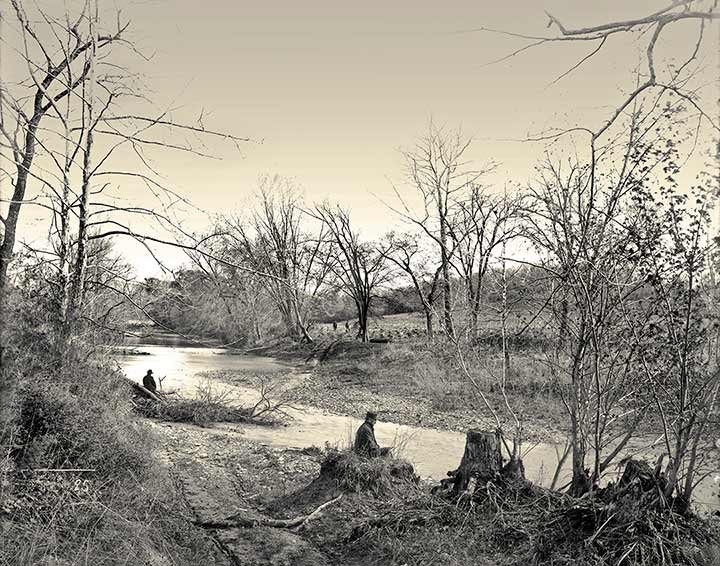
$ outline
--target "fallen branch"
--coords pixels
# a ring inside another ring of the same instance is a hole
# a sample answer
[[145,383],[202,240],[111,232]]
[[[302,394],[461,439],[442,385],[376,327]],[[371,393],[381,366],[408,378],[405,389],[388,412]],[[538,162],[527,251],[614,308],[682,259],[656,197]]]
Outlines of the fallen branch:
[[124,378],[131,386],[136,393],[141,397],[147,398],[159,403],[164,402],[160,396],[141,385],[126,377]]
[[342,498],[342,493],[337,497],[324,503],[308,515],[287,519],[275,519],[264,517],[250,517],[237,514],[229,517],[223,520],[213,521],[204,521],[196,522],[196,524],[204,528],[211,528],[215,529],[228,528],[252,528],[260,526],[291,529],[300,527],[309,521],[318,517],[322,514],[322,511]]

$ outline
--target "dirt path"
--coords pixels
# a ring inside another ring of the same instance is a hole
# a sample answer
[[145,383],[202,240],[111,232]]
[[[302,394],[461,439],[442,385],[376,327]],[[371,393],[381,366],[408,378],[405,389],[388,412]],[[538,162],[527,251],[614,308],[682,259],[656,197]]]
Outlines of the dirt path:
[[[317,474],[319,465],[313,457],[296,451],[271,449],[263,445],[243,439],[241,427],[203,428],[189,425],[149,422],[158,439],[158,457],[168,463],[198,521],[203,522],[224,519],[239,512],[252,517],[269,516],[268,506],[272,501],[295,490],[311,481]],[[265,527],[212,529],[207,531],[228,558],[227,564],[250,566],[317,566],[330,564],[327,558],[295,531]]]

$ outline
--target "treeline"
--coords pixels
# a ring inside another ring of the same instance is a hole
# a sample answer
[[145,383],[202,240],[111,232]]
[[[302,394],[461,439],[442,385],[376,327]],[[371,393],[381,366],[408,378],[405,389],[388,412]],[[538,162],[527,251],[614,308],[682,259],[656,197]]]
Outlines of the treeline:
[[[44,391],[52,390],[52,375],[63,376],[62,402],[80,415],[84,392],[70,377],[92,375],[87,365],[100,354],[95,344],[117,334],[124,322],[141,314],[173,328],[214,333],[229,343],[248,343],[272,333],[311,343],[318,321],[355,318],[359,340],[368,341],[371,316],[386,311],[397,289],[412,289],[413,303],[424,314],[427,339],[441,341],[455,357],[454,369],[469,382],[518,457],[523,440],[522,414],[508,394],[510,355],[507,347],[520,310],[529,323],[548,329],[550,346],[540,353],[566,409],[573,494],[591,492],[640,427],[650,422],[659,427],[665,460],[657,463],[665,478],[663,498],[687,504],[703,469],[702,435],[711,427],[719,391],[718,348],[717,234],[712,219],[718,193],[716,127],[688,89],[697,51],[663,83],[658,82],[653,50],[662,30],[683,19],[716,20],[714,11],[675,12],[677,6],[627,25],[609,24],[596,32],[644,27],[652,41],[646,51],[649,80],[633,91],[602,126],[547,134],[547,152],[529,181],[500,180],[493,162],[472,160],[472,140],[460,131],[433,125],[403,155],[405,174],[383,211],[399,228],[375,240],[365,238],[349,211],[332,202],[309,203],[289,180],[270,176],[261,181],[255,206],[243,214],[224,213],[201,236],[184,231],[178,207],[191,205],[163,183],[147,153],[163,148],[203,156],[202,143],[215,138],[240,144],[244,139],[181,121],[150,106],[134,72],[124,67],[128,24],[121,16],[103,20],[95,2],[83,3],[74,13],[50,13],[35,4],[12,0],[2,28],[17,50],[10,51],[22,76],[2,84],[0,135],[12,193],[0,213],[0,396],[6,429],[39,444],[46,433],[26,426],[22,399],[38,375],[45,375]],[[171,245],[188,253],[188,265],[171,281],[135,282],[126,264],[111,251],[116,238],[133,238],[162,264],[158,246]],[[473,346],[486,321],[492,319],[497,329],[503,366],[487,375],[501,393],[500,402],[490,402],[475,374],[487,369]],[[47,234],[47,245],[20,244],[20,216],[28,206],[41,206],[46,216],[33,226],[34,236]],[[131,182],[156,198],[153,207],[128,203],[125,191]],[[694,178],[686,168],[697,148],[708,149],[709,167]],[[46,459],[90,457],[65,436],[61,451],[45,453]],[[574,36],[598,41],[597,33],[579,30]],[[709,120],[712,135],[700,135]],[[48,412],[58,404],[46,397]]]
[[[471,384],[498,426],[512,440],[511,455],[518,457],[523,440],[523,414],[508,393],[511,380],[509,342],[532,324],[543,328],[549,338],[539,354],[566,409],[573,479],[569,490],[577,496],[592,490],[644,424],[654,423],[664,438],[664,497],[686,506],[705,467],[706,454],[700,447],[719,393],[716,243],[711,234],[711,216],[718,196],[717,177],[702,171],[692,183],[681,181],[686,157],[678,142],[688,129],[681,100],[668,94],[667,105],[617,122],[616,138],[600,148],[594,145],[584,157],[547,156],[528,186],[494,190],[483,183],[493,167],[474,164],[467,155],[472,142],[457,132],[430,125],[429,131],[405,157],[408,173],[406,188],[388,208],[405,227],[374,241],[364,239],[348,211],[334,203],[305,203],[298,190],[282,177],[266,177],[261,183],[256,207],[243,216],[221,218],[190,254],[192,268],[172,284],[178,300],[177,320],[187,325],[196,317],[227,320],[226,337],[262,339],[265,332],[285,335],[297,341],[314,341],[314,323],[353,312],[360,340],[367,341],[373,309],[383,313],[381,298],[400,288],[412,290],[413,302],[425,316],[427,339],[445,341],[456,355],[457,369]],[[476,338],[490,319],[497,332],[502,359],[500,370],[481,382],[476,375],[485,367],[475,347]],[[482,389],[490,380],[501,393],[501,402],[491,402]]]

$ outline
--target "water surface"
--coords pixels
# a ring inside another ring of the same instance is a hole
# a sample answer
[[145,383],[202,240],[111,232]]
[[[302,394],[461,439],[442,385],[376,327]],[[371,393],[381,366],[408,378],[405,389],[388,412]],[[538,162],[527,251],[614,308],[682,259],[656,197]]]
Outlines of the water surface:
[[[162,385],[165,390],[175,390],[187,396],[193,396],[198,385],[208,382],[200,374],[211,371],[228,370],[262,374],[282,372],[289,375],[294,371],[289,366],[271,358],[253,355],[229,355],[225,349],[151,344],[136,344],[135,348],[146,355],[117,355],[116,359],[128,377],[139,383],[147,370],[152,369],[157,381],[163,378]],[[375,429],[378,442],[385,446],[396,446],[401,455],[412,462],[420,476],[437,480],[444,478],[449,470],[456,468],[464,451],[465,435],[456,432],[390,423],[378,422]],[[287,409],[292,418],[286,426],[277,428],[249,425],[236,427],[246,438],[280,448],[302,448],[315,445],[321,447],[328,443],[332,445],[347,446],[361,421],[361,414],[356,418],[331,414],[309,406]],[[528,479],[541,485],[549,486],[563,448],[550,442],[527,446],[523,459]],[[718,485],[720,478],[720,454],[712,447],[713,473],[700,484],[695,492],[696,503],[703,510],[719,510]],[[253,403],[259,399],[259,393],[251,388],[233,385],[213,380],[213,388],[230,391],[238,401],[244,404]],[[569,480],[568,461],[560,474],[559,486]]]

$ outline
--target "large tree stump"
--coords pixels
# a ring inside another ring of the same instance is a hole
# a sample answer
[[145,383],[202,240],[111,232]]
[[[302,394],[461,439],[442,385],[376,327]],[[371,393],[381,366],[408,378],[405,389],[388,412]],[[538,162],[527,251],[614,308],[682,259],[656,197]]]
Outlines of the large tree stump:
[[454,479],[453,490],[456,494],[467,493],[472,496],[478,483],[483,484],[496,479],[500,475],[502,463],[500,447],[500,439],[497,433],[483,432],[471,429],[467,434],[464,454],[457,470],[451,473]]

